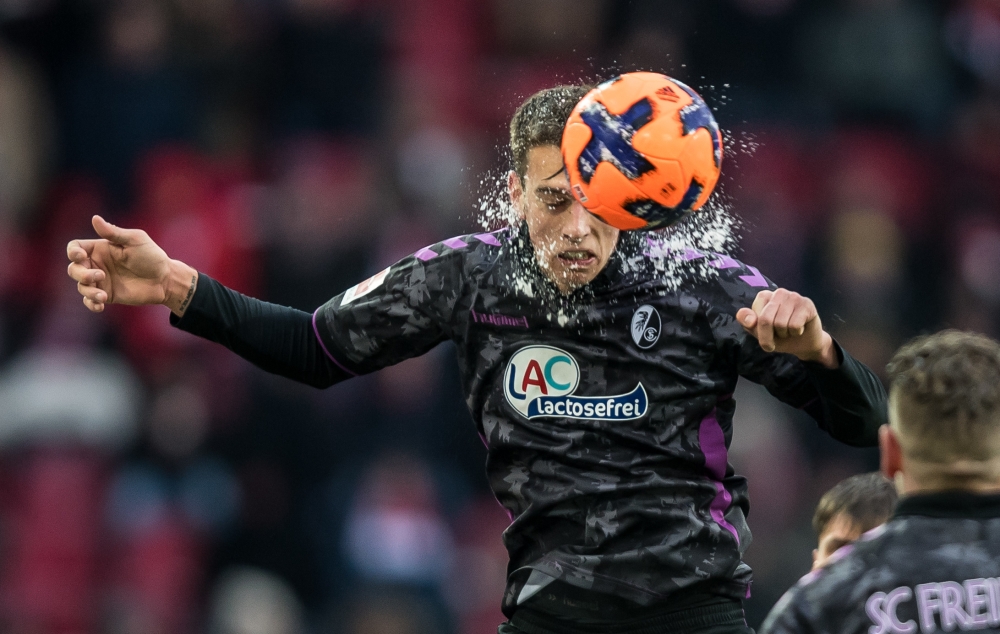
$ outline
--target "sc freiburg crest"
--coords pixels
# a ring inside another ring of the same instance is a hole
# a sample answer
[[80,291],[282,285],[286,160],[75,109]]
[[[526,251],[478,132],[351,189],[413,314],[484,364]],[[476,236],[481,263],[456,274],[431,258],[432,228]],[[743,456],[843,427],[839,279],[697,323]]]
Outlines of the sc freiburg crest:
[[657,310],[653,307],[649,305],[643,305],[636,310],[631,321],[631,335],[633,340],[640,349],[648,349],[655,345],[659,338],[662,327],[661,320]]

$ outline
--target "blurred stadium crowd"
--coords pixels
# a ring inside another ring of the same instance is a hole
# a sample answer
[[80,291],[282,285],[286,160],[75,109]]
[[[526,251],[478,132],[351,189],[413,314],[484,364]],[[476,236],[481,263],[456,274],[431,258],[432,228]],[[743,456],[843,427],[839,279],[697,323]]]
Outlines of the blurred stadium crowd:
[[[720,196],[743,221],[742,256],[780,283],[814,297],[828,326],[849,350],[878,371],[896,346],[917,332],[949,326],[1000,335],[1000,4],[989,0],[618,0],[0,0],[0,438],[0,630],[13,633],[484,634],[495,632],[507,560],[499,537],[508,520],[486,489],[482,448],[462,401],[448,346],[388,370],[320,392],[265,375],[219,348],[171,330],[165,307],[86,312],[65,272],[65,242],[88,235],[91,214],[147,230],[171,255],[244,292],[308,310],[420,246],[475,228],[480,199],[505,168],[505,123],[522,98],[553,83],[604,78],[624,69],[666,71],[702,91],[730,139]],[[875,467],[875,452],[844,449],[753,386],[741,386],[732,461],[750,479],[755,587],[747,612],[752,626],[810,564],[810,514],[821,493],[845,475]]]

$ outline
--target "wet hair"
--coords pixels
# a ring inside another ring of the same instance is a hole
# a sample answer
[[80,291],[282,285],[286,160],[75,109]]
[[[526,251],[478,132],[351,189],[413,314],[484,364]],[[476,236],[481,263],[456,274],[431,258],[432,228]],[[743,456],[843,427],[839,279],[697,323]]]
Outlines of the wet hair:
[[813,529],[821,537],[835,516],[844,515],[850,523],[863,533],[880,525],[889,519],[897,501],[897,493],[893,483],[878,472],[873,472],[852,476],[840,482],[822,496],[813,518]]
[[904,451],[912,458],[929,462],[947,463],[959,460],[986,461],[1000,456],[1000,343],[983,335],[953,330],[947,330],[935,334],[918,337],[902,347],[889,362],[887,369],[895,415],[894,425],[898,430]]
[[594,87],[590,85],[562,85],[537,92],[520,105],[513,116],[510,125],[510,150],[514,170],[523,181],[527,171],[528,153],[532,148],[549,145],[560,146],[564,128],[574,106]]

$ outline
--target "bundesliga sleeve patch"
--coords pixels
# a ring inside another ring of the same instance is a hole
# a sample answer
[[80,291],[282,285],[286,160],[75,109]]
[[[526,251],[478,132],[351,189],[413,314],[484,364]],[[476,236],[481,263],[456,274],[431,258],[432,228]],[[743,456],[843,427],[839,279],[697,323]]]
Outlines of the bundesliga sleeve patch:
[[566,351],[550,346],[530,346],[517,351],[508,363],[504,378],[505,398],[513,408],[528,419],[543,418],[564,418],[617,421],[638,419],[646,414],[648,407],[648,397],[641,382],[630,392],[625,394],[601,396],[577,396],[573,395],[579,384],[581,373],[577,361]]
[[382,285],[389,272],[391,267],[388,267],[370,278],[350,288],[344,294],[340,306],[343,307],[368,294]]

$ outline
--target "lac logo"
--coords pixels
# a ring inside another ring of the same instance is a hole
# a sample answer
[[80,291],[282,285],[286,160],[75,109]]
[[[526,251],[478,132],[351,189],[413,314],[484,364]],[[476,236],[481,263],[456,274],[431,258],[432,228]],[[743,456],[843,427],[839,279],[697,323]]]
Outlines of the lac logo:
[[649,305],[643,305],[638,308],[634,314],[631,323],[631,333],[633,340],[640,349],[650,349],[658,340],[662,326],[660,317],[657,310],[653,307]]
[[563,418],[617,421],[630,420],[644,417],[648,408],[648,397],[641,382],[630,392],[625,394],[602,396],[578,396],[572,395],[579,385],[581,373],[577,361],[566,351],[550,346],[530,346],[515,352],[508,364],[504,378],[505,397],[510,405],[528,419],[543,418]]

